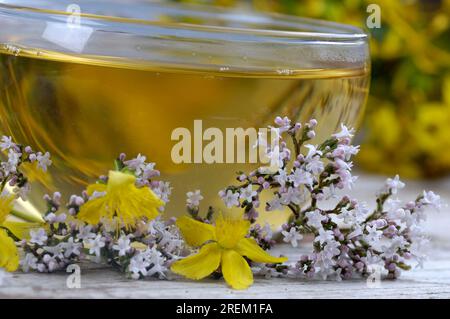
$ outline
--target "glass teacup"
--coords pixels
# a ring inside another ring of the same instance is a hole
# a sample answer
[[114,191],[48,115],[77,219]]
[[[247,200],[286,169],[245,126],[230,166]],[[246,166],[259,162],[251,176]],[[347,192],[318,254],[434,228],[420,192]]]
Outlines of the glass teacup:
[[[135,0],[124,2],[117,0],[76,1],[22,0],[0,0],[0,132],[14,137],[17,142],[51,152],[53,164],[45,175],[30,171],[30,177],[37,182],[30,196],[30,202],[38,208],[43,206],[42,193],[60,190],[65,196],[80,192],[100,175],[107,173],[116,157],[123,152],[130,158],[142,153],[161,171],[161,178],[171,182],[172,194],[165,211],[169,217],[185,213],[185,192],[201,188],[205,207],[219,204],[218,191],[235,181],[235,171],[248,171],[257,164],[227,161],[211,163],[195,160],[194,138],[202,138],[205,128],[215,128],[225,133],[226,128],[261,128],[271,124],[275,116],[288,116],[295,121],[318,120],[316,142],[337,130],[341,122],[356,128],[362,116],[368,91],[370,67],[367,35],[358,28],[329,22],[278,15],[269,15],[204,7],[158,3]],[[173,160],[173,148],[177,141],[173,133],[179,127],[192,132],[192,162]],[[280,214],[270,222],[277,224],[286,217]],[[236,146],[236,152],[249,149],[249,145]],[[194,129],[195,123],[201,123],[201,131]]]

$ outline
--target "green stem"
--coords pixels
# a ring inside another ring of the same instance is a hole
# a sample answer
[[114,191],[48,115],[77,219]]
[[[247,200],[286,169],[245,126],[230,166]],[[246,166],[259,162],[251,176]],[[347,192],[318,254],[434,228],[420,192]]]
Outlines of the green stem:
[[119,159],[116,159],[114,162],[114,170],[117,171],[121,171],[124,167],[122,163]]
[[10,237],[15,241],[17,242],[20,241],[20,238],[19,238],[12,233],[8,228],[1,226],[0,225],[0,229],[2,229],[6,231],[9,237]]
[[295,134],[289,134],[291,135],[294,146],[295,155],[295,159],[297,159],[297,158],[300,154],[301,143],[296,139]]
[[3,191],[5,187],[7,182],[7,178],[5,178],[2,182],[0,186],[0,192],[4,192]]

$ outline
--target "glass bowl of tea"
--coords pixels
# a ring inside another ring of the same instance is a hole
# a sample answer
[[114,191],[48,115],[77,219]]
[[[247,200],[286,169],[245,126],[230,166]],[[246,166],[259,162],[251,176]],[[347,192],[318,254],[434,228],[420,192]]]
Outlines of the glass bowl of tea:
[[[150,2],[146,1],[89,0],[0,0],[0,133],[12,136],[18,143],[51,152],[53,163],[46,174],[30,171],[30,178],[34,183],[29,201],[37,209],[43,208],[42,194],[58,190],[66,196],[81,192],[87,185],[108,172],[118,154],[126,153],[129,158],[144,154],[161,172],[161,178],[170,181],[172,189],[171,198],[164,211],[169,217],[185,213],[186,192],[201,188],[204,205],[219,205],[218,191],[235,182],[235,171],[248,171],[258,165],[249,161],[245,151],[250,149],[248,137],[239,143],[237,136],[227,135],[227,129],[261,128],[271,124],[275,116],[288,116],[294,121],[318,120],[316,141],[320,141],[339,129],[340,122],[356,128],[362,116],[369,86],[370,64],[367,35],[356,27],[311,19],[208,7]],[[211,137],[205,134],[209,128],[222,133],[224,149],[214,155],[213,160],[204,158],[202,154]],[[270,220],[272,224],[279,224],[284,217],[280,214]],[[183,154],[175,152],[182,142],[186,148]]]

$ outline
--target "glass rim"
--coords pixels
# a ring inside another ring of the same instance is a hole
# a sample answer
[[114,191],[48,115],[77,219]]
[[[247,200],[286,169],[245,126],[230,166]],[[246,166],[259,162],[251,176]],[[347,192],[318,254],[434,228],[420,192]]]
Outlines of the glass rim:
[[[327,62],[338,62],[336,68],[367,68],[369,56],[368,47],[368,35],[358,27],[328,21],[271,13],[261,13],[235,10],[212,6],[133,0],[126,3],[115,0],[62,0],[57,2],[49,0],[0,0],[0,44],[11,43],[3,38],[19,38],[23,43],[16,44],[24,49],[34,47],[44,50],[48,49],[56,52],[73,54],[72,50],[43,41],[42,37],[38,37],[34,29],[44,22],[62,26],[73,13],[65,11],[69,5],[76,4],[82,10],[79,14],[79,25],[105,37],[77,54],[101,61],[100,57],[128,58],[142,62],[156,61],[164,62],[162,57],[151,58],[156,54],[136,54],[131,48],[126,52],[111,45],[115,41],[126,39],[128,44],[134,45],[138,43],[159,50],[165,45],[176,49],[172,57],[166,52],[168,64],[190,64],[193,69],[203,66],[219,65],[228,63],[217,63],[186,56],[186,48],[192,49],[198,44],[203,51],[200,56],[209,55],[213,59],[219,56],[218,47],[222,46],[248,52],[242,55],[247,65],[246,69],[264,69],[263,59],[271,60],[269,69],[287,70],[327,68]],[[309,63],[296,63],[294,50],[299,50],[297,59],[309,59]],[[234,61],[230,65],[235,68],[245,67],[244,63]],[[102,41],[109,46],[109,55],[101,45]],[[23,30],[13,29],[13,25],[23,24]],[[183,55],[186,63],[177,59],[176,55]],[[130,14],[132,7],[140,8]],[[139,39],[130,42],[130,36]],[[12,28],[3,28],[2,23]],[[267,58],[271,53],[276,58]],[[5,34],[9,29],[12,34]],[[6,29],[3,35],[1,29]]]
[[[201,25],[193,23],[165,22],[148,20],[131,17],[132,18],[124,18],[113,15],[85,13],[81,12],[80,17],[88,19],[100,19],[112,21],[118,21],[122,23],[132,23],[154,25],[170,27],[187,28],[197,28],[205,30],[210,30],[228,32],[237,32],[284,37],[310,38],[313,36],[318,39],[352,40],[365,39],[369,36],[360,28],[354,26],[325,20],[294,16],[276,13],[243,12],[239,15],[236,15],[237,11],[229,8],[210,5],[205,5],[182,3],[170,3],[158,1],[145,2],[140,0],[130,0],[127,5],[135,3],[143,3],[154,8],[167,9],[172,9],[177,11],[181,14],[185,13],[188,18],[188,13],[202,12],[203,14],[220,15],[220,18],[243,23],[260,23],[269,22],[276,26],[284,27],[288,23],[293,27],[298,27],[302,26],[310,31],[290,30],[273,30],[262,28],[253,28],[218,26],[205,24]],[[22,11],[34,12],[44,14],[52,14],[66,16],[72,14],[60,9],[49,9],[48,7],[56,4],[50,0],[42,0],[38,1],[28,0],[0,0],[0,8]],[[96,0],[97,3],[125,5],[115,0]],[[71,1],[66,2],[70,4],[84,3],[89,2],[84,0],[78,1]]]

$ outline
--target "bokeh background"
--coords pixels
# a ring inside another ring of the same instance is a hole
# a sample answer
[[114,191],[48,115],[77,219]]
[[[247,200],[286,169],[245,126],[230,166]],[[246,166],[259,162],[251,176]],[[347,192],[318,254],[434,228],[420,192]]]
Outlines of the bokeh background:
[[[169,0],[174,1],[237,7],[323,19],[355,25],[365,29],[371,36],[372,74],[372,82],[365,120],[358,136],[362,149],[357,159],[358,167],[371,172],[390,175],[398,173],[403,177],[419,179],[443,177],[450,175],[450,0],[249,0]],[[378,4],[381,10],[381,29],[366,29],[367,9],[369,4]]]

